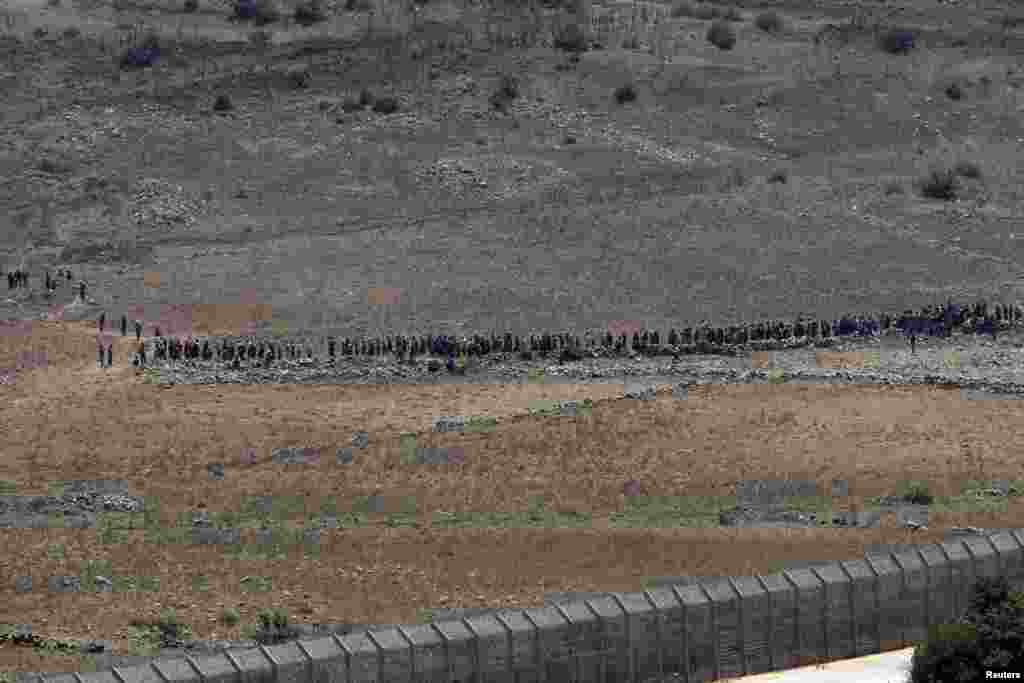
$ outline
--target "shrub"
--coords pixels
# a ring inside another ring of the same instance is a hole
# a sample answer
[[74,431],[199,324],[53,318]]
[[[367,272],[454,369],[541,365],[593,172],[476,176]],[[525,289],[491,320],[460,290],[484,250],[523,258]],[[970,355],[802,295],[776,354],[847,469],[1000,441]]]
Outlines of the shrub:
[[952,83],[945,88],[945,93],[948,98],[952,100],[961,100],[963,96],[962,88],[956,83]]
[[44,27],[36,27],[33,31],[33,35],[36,39],[40,39],[48,35],[48,30]]
[[198,9],[198,0],[185,0],[183,8],[186,13],[195,13]]
[[220,620],[226,625],[230,627],[236,625],[240,620],[240,614],[235,608],[224,608],[221,613]]
[[967,178],[977,179],[981,177],[981,172],[979,167],[976,163],[968,161],[960,161],[955,165],[954,170],[956,175]]
[[364,105],[355,99],[349,98],[342,102],[341,107],[342,111],[348,113],[361,110],[364,108]]
[[781,18],[777,13],[769,11],[759,14],[755,19],[755,26],[764,32],[773,33],[782,30],[782,22]]
[[728,7],[721,16],[724,20],[732,22],[743,22],[743,14],[735,7]]
[[574,52],[581,52],[586,50],[586,40],[583,31],[575,24],[568,24],[561,29],[554,37],[554,47],[565,51]]
[[629,102],[635,101],[637,97],[635,89],[632,84],[626,84],[617,88],[614,93],[614,97],[618,104],[622,104]]
[[910,676],[911,683],[930,683],[934,681],[960,681],[981,680],[981,671],[977,629],[967,624],[941,624],[930,627],[925,642],[916,646],[911,663]]
[[886,52],[892,54],[905,54],[914,48],[914,37],[912,33],[905,29],[891,29],[881,34],[880,39],[881,48]]
[[69,27],[62,32],[63,38],[68,39],[74,39],[78,38],[81,34],[80,30],[76,27]]
[[735,31],[726,23],[719,20],[712,24],[707,33],[706,38],[710,43],[723,50],[730,50],[734,47],[736,40]]
[[234,108],[230,98],[224,94],[216,96],[213,106],[213,110],[219,112],[229,111]]
[[375,113],[384,114],[391,114],[397,112],[399,108],[398,100],[394,97],[390,96],[385,96],[377,99],[373,104],[372,108]]
[[886,195],[902,194],[904,190],[902,183],[898,181],[894,180],[887,183],[884,189]]
[[949,170],[933,170],[921,181],[921,191],[924,196],[929,198],[947,200],[955,199],[957,187],[955,174]]
[[321,8],[319,2],[313,2],[301,3],[294,11],[293,17],[295,22],[303,26],[309,26],[324,21],[326,17]]
[[59,7],[61,3],[61,0],[47,0],[47,2],[48,6],[53,7]]
[[913,482],[908,487],[906,493],[902,496],[904,501],[911,504],[928,505],[933,502],[933,496],[928,492],[926,484],[918,482]]
[[364,107],[367,106],[371,106],[374,104],[375,98],[373,94],[368,90],[364,88],[360,91],[359,98],[359,104]]
[[253,638],[262,645],[273,645],[298,635],[297,629],[289,624],[287,614],[280,610],[270,610],[264,609],[259,612],[257,616],[258,621],[255,630],[252,634]]
[[768,177],[768,182],[773,183],[786,183],[788,179],[787,173],[782,170],[776,170]]

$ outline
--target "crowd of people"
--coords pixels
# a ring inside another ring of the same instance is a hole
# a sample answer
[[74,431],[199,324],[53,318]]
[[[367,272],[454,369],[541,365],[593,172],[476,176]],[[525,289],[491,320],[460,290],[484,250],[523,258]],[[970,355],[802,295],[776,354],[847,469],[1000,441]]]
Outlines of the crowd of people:
[[[587,350],[602,349],[605,354],[666,354],[709,353],[762,341],[813,343],[818,340],[848,337],[873,337],[894,330],[904,335],[914,353],[919,336],[949,336],[956,330],[996,337],[1000,328],[1018,323],[1024,316],[1020,307],[997,304],[990,308],[985,301],[964,308],[951,303],[898,315],[848,315],[832,320],[799,317],[791,322],[777,320],[726,326],[701,325],[669,330],[665,335],[656,330],[636,330],[630,336],[624,333],[580,336],[566,333],[521,336],[508,333],[457,337],[446,335],[393,335],[376,338],[325,338],[318,344],[251,338],[195,339],[163,336],[157,327],[149,352],[141,336],[141,323],[134,323],[138,348],[133,363],[145,366],[149,360],[176,363],[226,363],[232,367],[251,366],[271,367],[277,361],[323,360],[323,350],[329,363],[340,358],[388,356],[407,363],[424,356],[447,358],[448,370],[456,371],[460,359],[503,353],[525,358],[557,356],[561,362],[584,359]],[[123,315],[120,324],[122,336],[126,334],[127,322]],[[101,332],[106,316],[101,316]]]
[[[756,342],[813,342],[830,338],[873,337],[895,329],[905,337],[913,354],[920,337],[948,337],[955,331],[991,335],[995,340],[1001,328],[1018,324],[1024,316],[1021,306],[980,301],[963,307],[950,301],[943,305],[927,306],[916,311],[906,310],[901,314],[847,315],[831,320],[798,316],[794,321],[774,320],[716,327],[708,323],[668,330],[665,334],[657,330],[637,329],[630,334],[592,334],[546,333],[521,336],[508,333],[457,337],[446,335],[393,335],[375,338],[325,338],[320,345],[255,338],[212,340],[163,336],[158,326],[148,344],[142,337],[143,323],[133,321],[137,348],[131,359],[135,366],[146,366],[149,362],[226,363],[237,369],[243,364],[269,367],[279,360],[318,361],[326,350],[327,359],[389,356],[407,363],[424,356],[447,358],[447,368],[454,372],[465,359],[500,353],[531,357],[557,356],[562,362],[582,359],[588,350],[601,349],[603,354],[666,354],[711,353]],[[28,287],[29,274],[20,268],[6,273],[10,289]],[[45,272],[46,291],[52,292],[60,281],[72,282],[72,271],[60,267],[55,278]],[[111,367],[113,360],[112,344],[98,343],[98,362],[101,367]],[[128,318],[121,314],[119,325],[122,338],[128,334]],[[98,331],[104,334],[107,320],[105,311],[97,321]],[[85,283],[80,281],[78,296],[85,300]]]

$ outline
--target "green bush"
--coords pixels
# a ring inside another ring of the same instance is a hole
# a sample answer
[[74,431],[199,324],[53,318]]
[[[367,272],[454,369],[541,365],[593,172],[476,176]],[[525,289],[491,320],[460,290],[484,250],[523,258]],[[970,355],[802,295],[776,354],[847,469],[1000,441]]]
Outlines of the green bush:
[[273,645],[294,637],[299,634],[296,629],[290,625],[285,611],[262,609],[257,615],[258,621],[255,630],[249,632],[255,640],[262,645]]
[[221,613],[220,618],[221,622],[230,627],[236,625],[241,619],[239,612],[233,608],[224,608]]
[[780,31],[782,28],[782,19],[777,13],[770,11],[759,14],[755,19],[755,26],[764,32],[773,33]]
[[940,170],[932,170],[921,182],[921,192],[924,197],[935,199],[950,200],[955,199],[957,189],[956,176],[954,172],[950,170]]
[[634,86],[631,84],[626,84],[617,88],[614,93],[614,97],[618,104],[622,104],[636,100],[637,96]]
[[717,21],[710,26],[706,38],[710,43],[723,50],[730,50],[734,47],[736,40],[736,36],[734,30],[726,23],[722,21]]
[[911,663],[910,676],[910,683],[931,683],[981,680],[982,671],[980,665],[978,634],[977,629],[968,624],[942,624],[930,627],[926,642],[915,647]]

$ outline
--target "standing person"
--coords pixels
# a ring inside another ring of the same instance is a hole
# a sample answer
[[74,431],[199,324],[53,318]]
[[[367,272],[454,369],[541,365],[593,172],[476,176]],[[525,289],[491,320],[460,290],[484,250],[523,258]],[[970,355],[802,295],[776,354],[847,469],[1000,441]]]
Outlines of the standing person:
[[100,316],[98,322],[98,328],[101,333],[104,331],[105,323],[105,311]]
[[137,341],[140,341],[141,339],[142,324],[138,321],[134,321],[134,325]]
[[142,366],[145,367],[147,362],[146,355],[145,346],[143,342],[139,341],[138,348],[138,353],[140,360]]
[[72,275],[70,270],[67,270],[66,273],[66,278],[69,283],[72,279]]
[[97,346],[98,350],[98,367],[102,368],[104,364],[104,351],[102,343],[98,342]]
[[106,367],[109,368],[112,366],[112,343],[108,345],[106,353]]
[[82,302],[86,301],[85,300],[86,294],[86,286],[84,282],[81,282],[79,286],[79,296]]
[[8,279],[9,290],[13,289],[14,287],[14,274],[10,272],[8,273],[7,274],[7,281]]
[[122,313],[120,325],[122,337],[127,335],[127,320],[126,316]]
[[916,355],[916,342],[917,340],[916,331],[912,331],[909,338],[912,354]]

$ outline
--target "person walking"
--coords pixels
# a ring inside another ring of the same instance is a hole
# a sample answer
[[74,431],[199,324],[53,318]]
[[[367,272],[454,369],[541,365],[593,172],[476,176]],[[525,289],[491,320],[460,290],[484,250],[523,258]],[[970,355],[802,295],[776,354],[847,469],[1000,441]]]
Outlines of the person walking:
[[916,355],[916,345],[917,339],[916,332],[912,331],[909,338],[912,354]]
[[81,282],[79,286],[79,296],[81,301],[84,302],[86,295],[86,286],[84,282]]
[[145,367],[147,362],[145,346],[143,342],[139,341],[138,348],[138,353],[140,361],[142,366]]
[[98,343],[98,367],[102,368],[104,363],[104,351],[102,343]]
[[142,325],[139,321],[134,321],[134,325],[137,341],[141,341],[141,337]]
[[108,345],[106,353],[106,367],[109,368],[112,366],[112,343]]
[[101,333],[104,331],[105,325],[105,312],[102,312],[99,318],[98,324],[98,328]]
[[122,313],[120,325],[122,337],[126,336],[127,332],[127,320],[126,316]]

